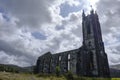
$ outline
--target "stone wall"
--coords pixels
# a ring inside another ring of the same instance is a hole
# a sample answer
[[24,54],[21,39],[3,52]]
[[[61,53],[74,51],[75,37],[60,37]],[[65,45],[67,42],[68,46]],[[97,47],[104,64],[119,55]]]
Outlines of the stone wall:
[[54,54],[52,54],[49,52],[39,57],[37,61],[37,69],[39,73],[55,73],[56,69],[57,65],[58,66],[60,67],[60,71],[62,74],[67,72],[70,71],[76,74],[76,70],[77,58],[78,49],[74,50],[58,53]]

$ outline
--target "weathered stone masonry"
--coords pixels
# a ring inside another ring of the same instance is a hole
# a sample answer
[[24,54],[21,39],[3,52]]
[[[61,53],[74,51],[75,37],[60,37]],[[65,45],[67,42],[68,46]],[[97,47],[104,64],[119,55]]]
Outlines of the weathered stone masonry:
[[82,18],[82,22],[83,40],[83,45],[78,49],[68,51],[54,54],[52,54],[49,52],[43,55],[38,58],[36,66],[37,68],[37,73],[53,73],[54,75],[56,68],[56,66],[59,66],[60,68],[60,73],[63,74],[68,72],[69,71],[70,71],[75,74],[82,76],[101,77],[109,77],[110,73],[109,72],[109,68],[107,56],[104,49],[104,44],[102,39],[102,35],[99,21],[97,13],[95,13],[92,9],[90,13],[90,14],[86,16],[83,10]]

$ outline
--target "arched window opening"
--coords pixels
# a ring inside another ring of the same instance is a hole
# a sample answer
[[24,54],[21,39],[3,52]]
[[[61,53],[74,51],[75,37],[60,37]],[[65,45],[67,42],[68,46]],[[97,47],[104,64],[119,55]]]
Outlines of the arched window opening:
[[52,70],[52,66],[53,68],[52,61],[53,61],[51,57],[49,65],[49,71],[51,74]]
[[59,56],[59,61],[61,61],[61,56]]
[[70,58],[70,54],[68,54],[68,61]]
[[92,42],[88,42],[88,45],[90,48],[92,44],[90,43]]
[[87,33],[90,34],[91,34],[91,32],[90,23],[88,21],[87,26]]

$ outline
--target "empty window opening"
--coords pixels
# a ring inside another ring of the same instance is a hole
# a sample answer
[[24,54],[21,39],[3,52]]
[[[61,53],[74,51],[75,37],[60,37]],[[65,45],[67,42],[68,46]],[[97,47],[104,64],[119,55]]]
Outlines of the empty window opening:
[[94,59],[93,54],[94,53],[90,52],[90,69],[93,70],[94,68]]
[[87,33],[90,34],[91,34],[90,22],[89,24],[88,22],[87,27]]
[[61,61],[61,56],[59,56],[59,61]]
[[68,72],[70,69],[70,54],[68,54]]

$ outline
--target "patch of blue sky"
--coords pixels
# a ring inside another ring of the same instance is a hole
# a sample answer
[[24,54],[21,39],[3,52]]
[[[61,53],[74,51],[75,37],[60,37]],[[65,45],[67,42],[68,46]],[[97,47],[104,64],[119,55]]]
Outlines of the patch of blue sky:
[[34,38],[41,40],[46,40],[47,38],[48,37],[43,34],[44,33],[38,32],[33,32],[32,35]]
[[0,8],[0,12],[3,13],[4,11],[4,9]]
[[5,14],[2,15],[3,17],[6,21],[10,21],[10,18]]
[[61,5],[60,8],[61,11],[60,14],[62,17],[66,17],[70,14],[68,13],[77,12],[81,10],[83,5],[73,6],[75,5],[71,6],[69,4],[65,3]]
[[6,12],[5,13],[4,9],[0,8],[0,14],[1,12],[3,17],[6,21],[10,21],[10,19]]

